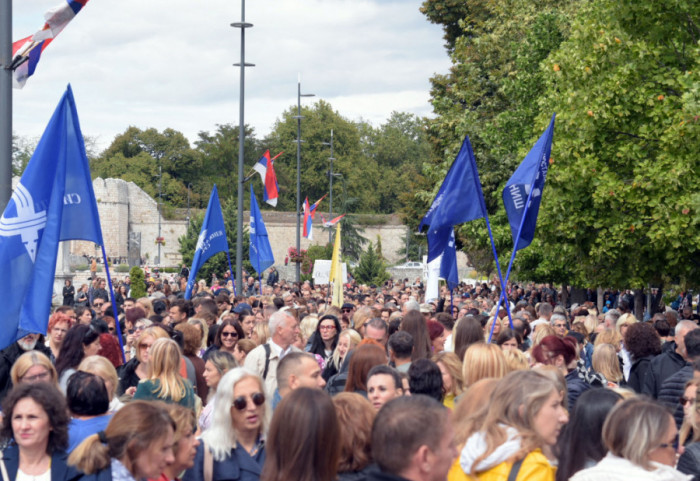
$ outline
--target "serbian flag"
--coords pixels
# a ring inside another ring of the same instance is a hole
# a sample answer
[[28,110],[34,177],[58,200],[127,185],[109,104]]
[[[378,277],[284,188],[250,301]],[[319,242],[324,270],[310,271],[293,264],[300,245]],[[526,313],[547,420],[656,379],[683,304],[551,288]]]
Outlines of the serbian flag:
[[347,214],[343,214],[337,217],[336,217],[330,221],[326,221],[322,214],[321,217],[324,227],[329,228],[333,226],[345,216]]
[[278,158],[283,152],[278,153],[275,157],[270,158],[269,150],[267,150],[253,168],[261,176],[264,188],[263,193],[263,200],[267,203],[273,206],[277,206],[278,192],[278,185],[274,168],[274,160]]
[[42,29],[30,36],[13,43],[12,52],[13,61],[11,65],[14,71],[13,80],[13,88],[22,88],[27,80],[34,72],[43,52],[53,40],[90,0],[67,0],[57,6],[52,8],[45,13],[45,23]]
[[308,239],[312,240],[312,224],[317,208],[321,201],[325,198],[327,194],[313,204],[309,206],[308,198],[305,199],[304,206],[304,223],[303,236]]

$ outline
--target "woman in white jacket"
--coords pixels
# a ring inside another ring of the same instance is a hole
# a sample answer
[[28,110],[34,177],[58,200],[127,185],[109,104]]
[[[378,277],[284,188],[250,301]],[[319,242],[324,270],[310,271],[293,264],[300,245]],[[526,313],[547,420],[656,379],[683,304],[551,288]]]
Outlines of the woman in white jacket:
[[572,477],[570,481],[598,481],[602,479],[613,481],[685,481],[693,477],[683,474],[675,469],[678,457],[683,448],[677,448],[676,440],[678,432],[674,419],[666,409],[654,401],[638,398],[633,398],[616,405],[607,418],[603,427],[603,440],[610,452],[595,466],[578,472]]

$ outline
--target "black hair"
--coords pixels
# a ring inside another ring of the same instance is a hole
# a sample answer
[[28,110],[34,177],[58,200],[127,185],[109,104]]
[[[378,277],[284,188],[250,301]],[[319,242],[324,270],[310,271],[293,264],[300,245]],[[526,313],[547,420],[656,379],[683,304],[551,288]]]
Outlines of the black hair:
[[562,481],[569,480],[575,473],[583,469],[586,463],[592,462],[597,463],[607,454],[607,448],[603,445],[602,434],[603,424],[608,414],[617,403],[623,400],[620,395],[610,389],[595,388],[582,393],[575,405],[570,419],[559,439],[558,445],[558,468],[556,474],[556,481]]
[[58,376],[60,377],[64,371],[70,368],[77,368],[84,357],[84,346],[87,346],[99,339],[99,332],[91,325],[77,324],[70,328],[66,334],[60,351],[55,364]]
[[693,360],[700,357],[700,329],[694,329],[685,334],[684,341],[688,358]]
[[95,416],[104,414],[108,411],[110,402],[108,393],[103,380],[97,375],[81,371],[76,371],[69,379],[66,392],[66,396],[69,410],[75,415],[80,415]]
[[410,333],[403,331],[398,331],[390,336],[388,342],[388,346],[397,358],[404,359],[410,358],[413,350],[413,339]]
[[501,346],[506,342],[512,339],[516,340],[518,347],[522,345],[523,341],[520,333],[513,329],[507,328],[503,328],[499,334],[496,340],[496,345]]
[[378,365],[371,368],[367,376],[367,382],[373,375],[388,375],[392,377],[394,384],[395,389],[403,389],[402,379],[397,370],[387,365]]
[[444,389],[441,371],[436,363],[428,359],[418,359],[412,362],[408,370],[409,379],[409,383],[411,394],[424,394],[442,403],[444,395]]
[[325,320],[332,320],[336,330],[331,346],[331,350],[335,350],[337,345],[340,333],[342,329],[339,320],[335,315],[329,314],[324,314],[319,320],[316,326],[315,332],[311,335],[311,346],[308,352],[312,354],[317,354],[325,358],[325,350],[326,348],[320,333],[321,323]]

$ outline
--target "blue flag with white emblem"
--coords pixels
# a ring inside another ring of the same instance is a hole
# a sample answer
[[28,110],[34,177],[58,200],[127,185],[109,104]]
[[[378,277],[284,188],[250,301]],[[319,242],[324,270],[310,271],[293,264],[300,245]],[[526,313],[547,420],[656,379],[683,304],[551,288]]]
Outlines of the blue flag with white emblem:
[[207,209],[198,239],[185,294],[185,299],[190,299],[198,270],[210,257],[219,252],[228,252],[228,243],[225,228],[224,220],[218,195],[217,187],[214,185],[209,201]]
[[477,169],[471,145],[467,135],[464,140],[460,150],[445,178],[429,210],[420,223],[419,230],[422,230],[424,226],[429,226],[428,235],[428,263],[440,256],[448,244],[452,227],[458,224],[484,217],[487,213]]
[[452,291],[459,283],[459,279],[456,255],[456,249],[454,229],[451,230],[448,243],[443,252],[441,260],[440,271],[440,277],[446,280],[449,290]]
[[3,274],[0,278],[0,292],[7,293],[0,307],[0,349],[4,348],[30,333],[46,334],[50,311],[59,240],[83,239],[101,243],[102,238],[87,160],[72,89],[68,86],[45,130],[0,219],[0,263],[3,267]]
[[549,164],[554,129],[555,115],[553,115],[547,129],[538,140],[506,184],[502,194],[504,205],[511,229],[515,250],[522,249],[530,245],[534,237],[538,213],[540,205]]
[[262,218],[252,185],[251,186],[250,219],[250,246],[249,250],[250,262],[257,273],[260,274],[274,264],[274,258],[269,240],[267,231]]

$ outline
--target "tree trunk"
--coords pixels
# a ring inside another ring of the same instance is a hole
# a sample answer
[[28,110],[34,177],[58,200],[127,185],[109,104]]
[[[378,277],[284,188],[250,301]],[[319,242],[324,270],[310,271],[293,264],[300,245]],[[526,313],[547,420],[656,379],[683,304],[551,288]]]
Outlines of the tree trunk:
[[641,321],[643,320],[644,312],[644,289],[636,289],[632,292],[634,292],[634,314],[637,319]]
[[598,287],[597,290],[597,304],[598,312],[601,313],[604,306],[604,290],[602,287]]
[[566,283],[562,283],[561,294],[560,298],[561,304],[565,309],[567,307],[568,297],[568,291]]

